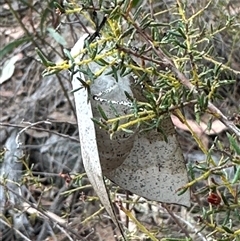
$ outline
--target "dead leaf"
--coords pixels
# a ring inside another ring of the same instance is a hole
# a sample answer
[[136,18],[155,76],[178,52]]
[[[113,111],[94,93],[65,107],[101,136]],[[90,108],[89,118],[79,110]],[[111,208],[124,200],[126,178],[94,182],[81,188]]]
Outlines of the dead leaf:
[[[103,178],[103,176],[99,158],[97,143],[94,124],[91,120],[92,116],[92,111],[91,104],[88,100],[88,94],[86,89],[84,88],[74,92],[74,96],[75,100],[77,117],[78,121],[79,134],[81,146],[81,151],[84,165],[88,178],[106,210],[117,227],[122,231],[122,229],[117,219],[112,206]],[[85,36],[81,37],[71,50],[71,55],[76,56],[83,47],[84,43]],[[83,80],[85,79],[83,74],[76,73],[73,77],[72,82],[73,90],[78,89],[82,87],[80,81],[76,78],[79,77]],[[75,60],[77,63],[80,59],[79,56]]]
[[[211,128],[212,129],[208,130],[208,125],[201,121],[199,125],[196,121],[187,119],[186,121],[187,121],[189,125],[196,134],[198,134],[198,136],[203,134],[212,135],[221,133],[222,131],[227,129],[227,127],[219,120],[214,120],[212,123]],[[188,127],[183,123],[177,117],[173,115],[171,115],[171,118],[175,126],[183,130],[189,131]]]
[[27,129],[25,132],[30,136],[36,138],[36,139],[38,138],[42,138],[49,137],[49,133],[48,132],[33,130],[35,129]]
[[2,84],[6,81],[11,78],[14,72],[15,68],[15,63],[22,58],[22,54],[17,54],[19,55],[15,55],[5,62],[2,68],[2,70],[0,74],[0,84]]

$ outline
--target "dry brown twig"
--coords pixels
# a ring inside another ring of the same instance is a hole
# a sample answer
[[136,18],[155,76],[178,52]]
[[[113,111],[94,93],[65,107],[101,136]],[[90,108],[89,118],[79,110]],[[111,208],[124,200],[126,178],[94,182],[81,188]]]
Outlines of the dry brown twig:
[[[168,205],[162,205],[164,209],[166,209],[169,214],[179,226],[181,228],[183,228],[180,222],[184,223],[189,228],[193,230],[197,236],[203,240],[203,241],[207,241],[207,240],[202,233],[197,230],[196,227],[193,226],[189,221],[178,215],[174,212],[170,210],[167,206]],[[188,231],[184,229],[183,231],[188,234],[189,236],[187,237],[191,237],[190,236],[188,233]]]
[[[23,122],[19,124],[14,124],[10,123],[0,122],[0,126],[11,127],[23,128],[20,134],[25,131],[29,129],[34,130],[41,132],[45,132],[51,134],[52,134],[68,139],[77,143],[79,142],[79,139],[76,137],[72,136],[57,132],[58,131],[49,130],[45,128],[37,127],[35,126],[42,123],[46,123],[51,125],[53,123],[58,123],[60,122],[47,120],[46,121],[42,121],[34,123],[27,122]],[[76,123],[65,122],[64,123],[74,124]],[[26,147],[26,145],[22,146],[20,147]]]

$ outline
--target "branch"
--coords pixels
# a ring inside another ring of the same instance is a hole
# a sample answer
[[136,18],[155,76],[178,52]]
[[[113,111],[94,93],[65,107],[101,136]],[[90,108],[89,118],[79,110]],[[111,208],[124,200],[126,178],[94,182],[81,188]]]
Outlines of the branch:
[[[173,62],[170,58],[166,56],[160,47],[155,47],[153,39],[148,35],[144,32],[142,30],[136,22],[134,22],[133,18],[128,15],[128,16],[123,15],[123,17],[135,27],[138,32],[150,45],[157,56],[162,60],[159,64],[170,69],[172,73],[174,73],[177,78],[182,85],[186,87],[193,92],[194,95],[198,97],[199,93],[196,88],[184,74],[178,70]],[[222,113],[214,104],[209,101],[208,104],[208,110],[226,126],[234,133],[235,133],[238,138],[240,138],[240,132],[239,128]]]

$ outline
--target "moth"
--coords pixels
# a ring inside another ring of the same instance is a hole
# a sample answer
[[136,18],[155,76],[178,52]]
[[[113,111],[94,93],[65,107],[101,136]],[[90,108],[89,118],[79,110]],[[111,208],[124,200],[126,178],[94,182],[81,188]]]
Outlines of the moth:
[[[99,110],[102,110],[106,115],[108,119],[113,119],[119,116],[129,115],[133,112],[129,99],[126,94],[127,93],[138,101],[141,95],[134,85],[131,75],[121,76],[118,72],[116,76],[108,74],[112,67],[106,67],[102,73],[89,84],[89,91],[84,90],[90,106],[87,106],[86,101],[80,100],[81,103],[75,103],[82,106],[82,112],[79,118],[82,118],[84,122],[84,127],[80,127],[80,132],[84,132],[81,138],[81,145],[84,146],[86,156],[98,155],[101,169],[103,175],[124,189],[148,199],[165,203],[172,203],[186,206],[190,206],[190,193],[188,189],[182,195],[178,195],[177,190],[188,183],[188,179],[186,165],[176,134],[174,126],[168,113],[161,117],[161,132],[156,128],[146,131],[142,131],[141,124],[132,125],[130,133],[120,129],[110,138],[109,130],[104,128],[97,124],[94,124],[95,135],[97,146],[93,149],[89,141],[93,138],[92,134],[87,134],[85,130],[81,130],[81,128],[85,128],[92,123],[91,118],[102,120],[102,115]],[[87,36],[83,35],[74,46],[71,52],[73,55],[83,49],[85,40]],[[96,73],[103,67],[93,60],[88,63],[88,67],[92,73]],[[82,79],[88,78],[82,73],[76,72],[75,77],[80,74]],[[126,120],[119,119],[118,126],[126,123]],[[77,57],[78,62],[84,57]],[[110,62],[111,56],[106,60]],[[108,51],[108,47],[103,51]]]

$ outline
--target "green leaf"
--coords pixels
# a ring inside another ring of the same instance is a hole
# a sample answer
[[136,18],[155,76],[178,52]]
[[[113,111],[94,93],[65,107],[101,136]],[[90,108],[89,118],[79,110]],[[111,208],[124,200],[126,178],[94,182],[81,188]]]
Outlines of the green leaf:
[[122,77],[129,75],[132,71],[132,69],[130,68],[124,68],[124,66],[121,70],[120,75]]
[[114,133],[115,132],[116,132],[119,126],[119,120],[118,120],[114,122],[113,122],[111,131]]
[[142,3],[142,0],[132,0],[131,5],[132,3],[132,7],[136,7],[138,5]]
[[240,155],[240,146],[236,139],[232,137],[228,132],[227,135],[227,136],[229,140],[230,144],[230,145],[234,151],[235,151],[237,155]]
[[91,81],[92,83],[94,81],[95,77],[94,73],[92,72],[88,65],[86,67],[87,69],[86,70],[80,69],[80,73],[81,72],[86,75],[88,76],[88,77]]
[[47,28],[47,32],[48,31],[50,36],[58,43],[61,45],[67,45],[67,42],[65,40],[55,29],[51,28]]
[[47,69],[43,71],[42,76],[44,77],[59,73],[61,70],[62,69],[56,69],[49,71]]
[[0,50],[0,59],[1,59],[6,55],[11,52],[16,48],[24,43],[29,41],[30,40],[32,39],[29,37],[24,37],[19,39],[18,39],[11,42],[5,46]]
[[239,182],[240,176],[240,166],[238,166],[236,172],[232,181],[232,184],[235,184],[238,180]]
[[101,66],[105,66],[110,64],[109,63],[103,59],[97,59],[99,60],[94,60],[94,62]]
[[189,162],[188,167],[188,171],[189,175],[191,178],[191,180],[194,180],[195,178],[195,173],[194,168],[191,162]]
[[152,20],[150,16],[150,14],[146,14],[140,23],[140,25],[141,27],[147,23],[147,24],[151,24],[149,23],[152,22]]
[[233,231],[227,227],[226,226],[222,226],[223,229],[228,233],[233,234],[235,232]]
[[178,195],[179,196],[183,195],[188,189],[189,188],[185,188],[179,192]]
[[108,130],[108,126],[103,124],[103,123],[98,120],[94,118],[91,118],[92,121],[100,127],[106,130]]
[[[138,18],[139,19],[140,12],[142,11],[142,7],[144,6],[140,6],[140,8],[139,6],[134,14],[133,19],[135,22]],[[140,0],[135,0],[135,2],[138,1]],[[134,1],[134,0],[132,2],[132,6]]]
[[79,88],[71,90],[70,93],[74,93],[78,91],[83,88],[85,87],[79,87]]
[[231,210],[226,210],[225,213],[224,217],[225,216],[223,223],[223,227],[224,226],[228,224],[231,217],[230,216]]
[[174,40],[173,42],[178,46],[184,49],[187,49],[187,46],[185,42],[181,42],[178,40]]
[[112,75],[117,82],[118,82],[118,69],[113,65],[112,64],[111,69],[110,71],[105,74],[107,75]]
[[185,40],[187,38],[185,33],[183,29],[182,28],[178,28],[177,30],[181,35]]
[[103,119],[107,121],[108,119],[108,118],[100,105],[97,106],[97,107],[100,114]]
[[90,46],[88,50],[89,50],[89,57],[93,60],[94,60],[98,52],[98,46],[96,43],[96,46],[91,48]]
[[56,64],[48,60],[41,50],[37,48],[35,48],[35,50],[37,53],[42,63],[45,67],[53,66],[57,65]]
[[119,115],[116,109],[111,101],[110,100],[109,106],[110,104],[110,107],[114,113],[115,117],[119,117]]
[[150,27],[166,27],[167,26],[168,28],[169,24],[168,23],[156,22],[151,22],[149,26]]
[[76,62],[74,60],[74,59],[71,54],[70,51],[64,48],[63,50],[64,54],[71,62],[72,63]]
[[136,31],[133,27],[131,27],[125,31],[120,35],[119,39],[122,39],[127,36],[133,33],[133,32],[137,32]]
[[126,91],[124,91],[125,94],[128,99],[132,102],[134,101],[134,98]]
[[65,9],[56,1],[54,1],[54,4],[55,8],[59,9],[61,12],[61,13],[65,13]]

